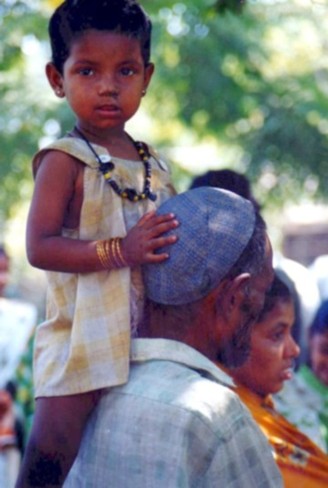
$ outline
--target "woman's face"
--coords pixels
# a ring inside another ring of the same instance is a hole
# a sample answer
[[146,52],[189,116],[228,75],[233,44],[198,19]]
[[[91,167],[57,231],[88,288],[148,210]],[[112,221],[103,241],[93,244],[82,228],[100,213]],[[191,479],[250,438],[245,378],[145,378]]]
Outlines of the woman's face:
[[298,346],[295,342],[291,334],[291,330],[295,319],[293,302],[290,300],[278,300],[273,309],[266,314],[262,321],[257,323],[253,328],[251,340],[251,351],[248,359],[243,366],[232,370],[230,372],[237,382],[242,384],[251,390],[263,397],[280,391],[285,380],[291,379],[295,359],[299,354],[300,350]]
[[318,333],[313,336],[310,341],[310,357],[311,367],[313,372],[322,383],[328,387],[328,331],[321,334]]

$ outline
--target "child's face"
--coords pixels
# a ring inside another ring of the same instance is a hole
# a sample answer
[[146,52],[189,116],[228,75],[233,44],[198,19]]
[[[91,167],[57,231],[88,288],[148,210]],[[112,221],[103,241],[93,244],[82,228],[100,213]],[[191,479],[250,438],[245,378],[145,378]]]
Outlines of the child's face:
[[310,341],[310,349],[311,367],[313,372],[322,383],[328,387],[328,331],[323,333],[318,333],[313,336]]
[[89,30],[72,42],[69,58],[65,61],[62,76],[51,63],[47,65],[47,74],[49,81],[57,96],[66,98],[78,121],[81,128],[93,131],[111,129],[123,130],[125,122],[135,114],[140,104],[141,98],[149,83],[153,72],[153,64],[145,65],[142,57],[140,42],[136,39],[119,34],[105,31]]

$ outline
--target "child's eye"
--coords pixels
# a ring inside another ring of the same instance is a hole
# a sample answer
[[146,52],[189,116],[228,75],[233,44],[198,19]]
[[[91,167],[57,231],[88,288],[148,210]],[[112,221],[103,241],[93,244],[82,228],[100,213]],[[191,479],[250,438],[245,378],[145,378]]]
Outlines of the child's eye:
[[131,68],[125,67],[121,69],[121,74],[124,76],[132,76],[135,72],[135,70]]
[[79,73],[84,76],[92,76],[94,74],[94,70],[90,68],[84,68],[79,70]]

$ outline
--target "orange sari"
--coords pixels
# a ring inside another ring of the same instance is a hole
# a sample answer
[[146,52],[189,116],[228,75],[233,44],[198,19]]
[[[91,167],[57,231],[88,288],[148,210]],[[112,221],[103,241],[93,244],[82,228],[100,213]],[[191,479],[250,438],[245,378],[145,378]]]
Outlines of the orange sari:
[[265,435],[273,448],[275,459],[281,471],[286,488],[327,488],[328,484],[328,455],[323,452],[320,448],[275,410],[273,402],[270,396],[264,399],[254,393],[245,387],[237,386],[236,391],[245,405],[249,408],[254,418]]

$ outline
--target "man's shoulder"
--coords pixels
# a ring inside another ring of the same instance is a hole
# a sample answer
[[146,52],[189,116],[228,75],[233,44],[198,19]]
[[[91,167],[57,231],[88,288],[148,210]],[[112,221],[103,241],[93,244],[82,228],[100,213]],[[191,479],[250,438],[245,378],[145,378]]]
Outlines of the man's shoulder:
[[227,386],[207,376],[205,372],[199,371],[180,363],[167,360],[155,360],[132,366],[129,382],[120,388],[113,389],[111,394],[116,396],[119,403],[121,396],[134,398],[134,402],[138,398],[144,405],[153,410],[160,410],[162,416],[166,411],[168,416],[184,417],[190,421],[200,421],[208,426],[209,430],[224,432],[229,431],[236,422],[240,422],[241,418],[248,415],[241,403],[238,396]]
[[[217,381],[204,369],[195,369],[185,364],[166,359],[157,359],[132,364],[129,381],[124,385],[106,390],[88,423],[78,458],[78,462],[72,470],[70,487],[80,486],[79,482],[85,478],[92,480],[92,486],[105,486],[109,478],[114,486],[156,486],[160,487],[175,486],[232,486],[231,481],[236,478],[245,480],[244,487],[256,474],[272,478],[276,477],[275,467],[267,443],[236,395],[229,387]],[[103,476],[105,458],[107,477]],[[264,486],[282,486],[273,482]]]

